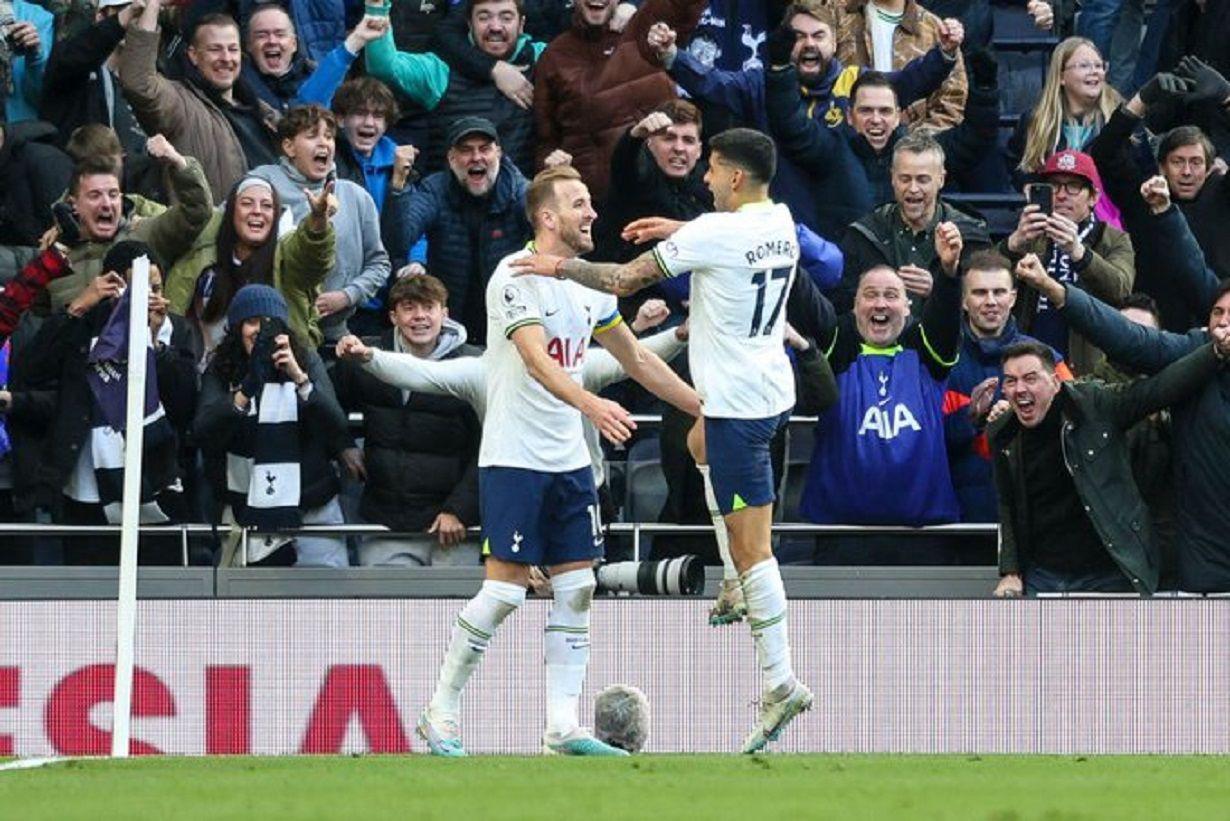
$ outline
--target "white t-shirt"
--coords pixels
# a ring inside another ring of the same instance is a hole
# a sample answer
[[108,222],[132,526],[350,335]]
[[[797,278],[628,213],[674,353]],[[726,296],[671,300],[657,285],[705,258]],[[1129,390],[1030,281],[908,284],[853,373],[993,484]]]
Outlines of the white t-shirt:
[[872,43],[872,66],[876,71],[889,72],[894,71],[894,34],[905,13],[893,13],[884,11],[873,2],[867,5],[866,12]]
[[758,419],[774,416],[793,408],[795,399],[793,371],[784,349],[785,303],[800,258],[795,225],[787,206],[766,202],[746,205],[734,212],[704,214],[688,223],[655,248],[655,258],[668,277],[691,271],[689,363],[695,386],[703,402],[703,415],[712,418]]
[[503,258],[486,287],[488,362],[487,410],[478,460],[479,467],[498,466],[524,468],[557,474],[590,466],[580,412],[552,395],[528,373],[510,335],[520,327],[536,323],[544,327],[548,353],[578,384],[582,384],[582,368],[591,337],[620,323],[616,297],[564,280],[537,276],[513,277],[509,262],[530,253],[526,249]]

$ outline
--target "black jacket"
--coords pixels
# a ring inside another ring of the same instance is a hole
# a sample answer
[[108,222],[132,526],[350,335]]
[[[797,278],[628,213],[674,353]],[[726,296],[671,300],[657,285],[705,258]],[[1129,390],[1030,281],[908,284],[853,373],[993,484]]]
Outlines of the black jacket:
[[[1185,402],[1207,384],[1220,365],[1207,344],[1155,376],[1126,386],[1107,387],[1097,382],[1065,382],[1061,388],[1070,400],[1064,405],[1061,432],[1064,460],[1087,514],[1108,553],[1140,593],[1148,594],[1156,591],[1159,575],[1159,555],[1152,531],[1150,515],[1133,478],[1126,431],[1139,420],[1170,405]],[[1022,572],[1030,567],[1031,546],[1026,541],[1030,517],[1020,436],[1021,428],[1014,414],[1006,414],[991,425],[987,435],[992,444],[1000,511],[1000,546],[999,567],[1001,574]]]
[[0,149],[0,245],[37,246],[40,237],[52,224],[51,206],[65,191],[71,178],[72,164],[68,156],[53,145],[56,130],[49,123],[39,121],[3,125],[3,145]]
[[[364,452],[367,477],[360,503],[360,512],[364,519],[399,531],[424,532],[440,512],[450,512],[468,526],[479,523],[477,456],[482,427],[470,404],[452,397],[413,393],[403,401],[403,391],[376,378],[351,361],[339,361],[332,374],[339,401],[345,410],[364,413]],[[444,360],[482,354],[476,347],[461,344],[439,357]],[[394,350],[394,329],[390,329],[375,343],[384,350]]]
[[[339,493],[340,481],[331,459],[353,443],[348,434],[346,418],[338,403],[330,379],[320,358],[314,351],[310,351],[303,366],[314,386],[307,400],[298,404],[301,480],[300,509],[306,511],[323,505]],[[209,368],[202,378],[200,400],[193,423],[193,435],[204,456],[205,475],[218,505],[225,504],[227,488],[226,475],[227,449],[243,418],[234,408],[233,386],[226,384],[214,368]],[[210,514],[213,521],[219,521],[221,507]]]
[[[1173,259],[1169,243],[1152,241],[1159,227],[1139,192],[1142,182],[1157,172],[1156,166],[1147,168],[1140,165],[1131,138],[1141,120],[1121,106],[1090,145],[1088,152],[1096,164],[1107,194],[1120,209],[1124,230],[1131,235],[1137,257],[1135,289],[1150,295],[1157,301],[1164,329],[1180,332],[1207,320],[1206,306],[1199,306],[1194,312],[1182,293],[1172,287],[1171,269],[1176,265],[1195,263],[1190,259]],[[1223,174],[1209,176],[1195,200],[1173,202],[1183,214],[1206,260],[1218,278],[1230,277],[1230,214],[1230,185]]]
[[[792,68],[765,71],[766,104],[771,133],[783,154],[816,177],[817,232],[829,239],[839,237],[846,226],[872,209],[893,199],[889,169],[894,145],[908,132],[903,125],[896,130],[883,150],[878,152],[846,122],[832,128],[807,116],[804,99],[798,94],[797,72]],[[978,165],[993,146],[997,137],[999,96],[997,87],[983,88],[971,85],[963,123],[934,135],[945,152],[945,167],[949,176],[962,176]]]
[[[955,222],[963,238],[963,261],[977,251],[991,247],[991,238],[985,222],[962,211],[941,198],[937,203],[937,218],[932,227],[911,236],[899,215],[899,205],[891,203],[881,206],[852,224],[846,232],[841,243],[844,260],[843,281],[833,296],[838,311],[851,310],[859,276],[873,265],[886,264],[895,269],[910,263],[929,270],[936,279],[943,276],[934,247],[934,225],[946,221]],[[922,301],[911,296],[912,315],[919,316]]]
[[[97,123],[112,126],[112,120],[106,102],[103,72],[110,71],[103,65],[125,36],[117,17],[110,17],[54,44],[45,69],[40,114],[59,129],[57,144],[64,148],[73,131],[82,125]],[[121,92],[118,77],[112,74],[115,108],[123,110],[121,118],[116,121],[117,131],[121,144],[129,155],[144,151],[146,137]]]
[[[115,303],[108,299],[79,318],[60,310],[45,321],[28,347],[21,352],[32,385],[38,389],[55,390],[55,408],[49,420],[47,459],[36,466],[32,481],[39,485],[39,495],[54,504],[77,463],[82,447],[88,447],[94,402],[86,376],[89,366],[87,360],[92,342],[107,322]],[[197,393],[195,362],[190,345],[190,330],[182,318],[168,314],[173,329],[171,344],[156,348],[155,361],[159,398],[179,441],[184,441],[194,413]],[[174,444],[151,455],[148,449],[145,466],[154,487],[166,487],[179,475],[177,460],[178,449]]]
[[619,140],[611,157],[611,179],[620,183],[611,187],[606,203],[595,224],[595,250],[590,258],[605,262],[628,262],[643,253],[649,246],[636,245],[621,238],[621,231],[628,222],[641,217],[657,216],[686,221],[713,210],[712,196],[703,180],[707,165],[701,160],[686,177],[677,180],[668,177],[663,173],[646,147],[644,139],[632,137],[630,129]]

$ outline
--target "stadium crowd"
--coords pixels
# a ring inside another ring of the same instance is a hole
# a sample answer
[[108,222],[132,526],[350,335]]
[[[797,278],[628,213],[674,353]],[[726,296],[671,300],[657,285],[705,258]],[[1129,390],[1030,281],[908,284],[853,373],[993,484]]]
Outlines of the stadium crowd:
[[[951,536],[782,539],[783,563],[1000,565],[1000,595],[1059,590],[1230,592],[1230,283],[1230,49],[1230,0],[1158,0],[1145,27],[1129,0],[1027,0],[808,0],[794,3],[703,0],[456,0],[432,3],[340,0],[0,0],[0,522],[83,524],[117,523],[122,482],[125,297],[137,258],[149,257],[150,392],[146,404],[142,521],[250,526],[268,534],[248,558],[256,564],[342,567],[479,563],[478,449],[485,407],[486,285],[500,260],[532,239],[525,192],[539,170],[569,164],[580,172],[596,204],[593,261],[628,262],[650,246],[652,231],[627,230],[641,217],[686,221],[715,209],[705,178],[708,137],[733,125],[771,134],[780,154],[772,195],[794,214],[802,264],[783,308],[802,417],[774,445],[782,521],[857,525],[1000,524],[999,550]],[[605,518],[708,525],[705,494],[685,441],[691,418],[627,383],[608,355],[556,344],[552,357],[584,359],[586,385],[661,423],[642,423],[629,449],[590,442]],[[682,275],[619,302],[625,322],[687,380],[689,283]],[[115,564],[118,538],[5,538],[4,564]],[[336,342],[349,334],[414,358],[415,391],[389,385],[377,365],[336,360]],[[378,524],[414,537],[277,536],[286,527],[344,522]],[[661,535],[654,554],[718,556],[712,539]],[[143,541],[142,562],[179,564],[179,539]],[[659,463],[666,490],[646,494],[641,461]],[[947,266],[947,225],[959,230],[960,259]],[[193,547],[194,561],[212,562],[218,541]]]

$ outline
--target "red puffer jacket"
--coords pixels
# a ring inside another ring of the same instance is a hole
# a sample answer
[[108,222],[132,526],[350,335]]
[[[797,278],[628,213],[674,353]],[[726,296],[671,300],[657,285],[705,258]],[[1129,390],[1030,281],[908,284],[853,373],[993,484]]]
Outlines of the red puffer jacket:
[[606,27],[587,27],[578,8],[574,13],[573,27],[553,40],[538,61],[534,76],[535,91],[533,107],[537,140],[536,165],[540,168],[545,157],[558,148],[572,154],[572,164],[583,176],[596,203],[604,198],[608,185],[610,157],[616,143],[625,130],[675,94],[675,85],[647,47],[647,32],[655,22],[665,22],[677,31],[681,42],[692,32],[708,4],[707,0],[646,0],[621,34]]

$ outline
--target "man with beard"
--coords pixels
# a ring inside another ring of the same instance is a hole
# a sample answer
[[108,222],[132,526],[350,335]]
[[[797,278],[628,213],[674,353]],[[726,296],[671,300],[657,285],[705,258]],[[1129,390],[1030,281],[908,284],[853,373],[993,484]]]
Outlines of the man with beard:
[[591,566],[603,553],[603,537],[581,417],[587,417],[611,442],[624,443],[636,426],[622,406],[586,391],[581,384],[582,366],[591,337],[612,353],[632,378],[687,413],[700,414],[699,398],[656,356],[647,351],[623,325],[613,297],[558,278],[516,278],[513,263],[537,251],[570,260],[593,249],[591,230],[595,217],[587,189],[576,170],[563,165],[540,172],[527,192],[527,209],[536,230],[533,245],[502,259],[488,286],[489,358],[488,403],[479,455],[481,517],[483,525],[486,581],[458,615],[433,698],[418,720],[417,731],[435,755],[465,756],[459,729],[460,695],[501,623],[524,602],[532,565],[549,567],[554,598],[545,633],[547,724],[542,745],[550,754],[612,756],[627,754],[598,740],[579,726],[579,701],[588,661],[590,606],[596,583]]
[[[845,120],[852,85],[866,69],[861,66],[846,66],[835,58],[835,10],[826,4],[795,2],[787,8],[783,19],[795,37],[788,61],[795,67],[799,81],[796,87],[808,117],[833,128]],[[768,132],[763,64],[738,71],[725,71],[699,61],[690,50],[677,48],[675,32],[664,24],[657,24],[649,30],[649,45],[667,72],[689,96],[729,109],[736,124]],[[963,36],[960,24],[949,20],[942,41],[923,56],[911,61],[900,71],[887,74],[903,106],[926,97],[939,88],[955,64]],[[775,197],[790,206],[795,219],[829,237],[840,236],[830,225],[827,232],[817,227],[817,208],[812,175],[784,157],[771,190]]]
[[[1000,501],[1000,580],[994,595],[1011,596],[1075,592],[1138,592],[1147,596],[1157,589],[1160,562],[1148,511],[1132,476],[1125,431],[1141,419],[1169,407],[1190,405],[1202,391],[1226,377],[1225,359],[1230,353],[1230,327],[1223,323],[1211,329],[1213,344],[1203,344],[1153,377],[1124,386],[1107,386],[1097,380],[1061,383],[1054,371],[1049,349],[1038,343],[1021,343],[1005,350],[1003,360],[1004,391],[1014,412],[998,418],[988,433],[994,448],[996,482]],[[1033,269],[1025,276],[1034,281],[1046,277],[1036,256],[1028,255],[1017,267]]]
[[[1044,213],[1036,203],[1025,206],[1015,231],[1000,243],[1000,248],[1010,260],[1018,261],[1028,253],[1036,253],[1043,261],[1049,276],[1061,283],[1072,283],[1107,302],[1116,303],[1131,293],[1135,276],[1134,250],[1131,239],[1122,231],[1097,219],[1094,210],[1102,186],[1094,161],[1086,154],[1066,149],[1049,157],[1039,177],[1052,191],[1053,206],[1051,213]],[[1076,376],[1087,376],[1102,360],[1101,352],[1069,328],[1063,314],[1055,310],[1047,298],[1031,287],[1025,287],[1016,308],[1021,330],[1049,345],[1065,357]]]
[[199,158],[217,205],[249,168],[278,161],[274,145],[277,111],[256,98],[240,80],[242,58],[238,24],[225,14],[207,14],[198,21],[186,51],[188,62],[184,80],[172,81],[159,74],[156,67],[160,38],[159,16],[162,0],[150,0],[134,23],[129,26],[119,61],[119,77],[124,94],[146,133],[163,133],[181,152]]
[[536,164],[540,165],[557,149],[568,153],[598,203],[606,200],[611,152],[624,131],[666,100],[676,96],[674,85],[649,48],[648,31],[653,24],[661,21],[685,36],[691,32],[707,5],[707,0],[645,0],[621,33],[610,30],[609,23],[616,10],[616,0],[586,0],[575,5],[573,27],[551,42],[536,66],[533,104],[536,144]]
[[[938,225],[947,221],[957,225],[961,231],[966,255],[989,248],[992,243],[985,222],[967,215],[938,196],[945,180],[945,151],[940,142],[925,134],[909,134],[896,142],[892,150],[891,179],[894,201],[863,216],[849,227],[841,243],[845,264],[842,287],[835,301],[839,310],[850,304],[859,278],[873,266],[884,265],[895,270],[903,281],[909,298],[912,315],[918,317],[940,271],[934,236]],[[856,97],[856,108],[866,102],[861,93]]]
[[328,106],[335,91],[367,41],[361,24],[318,64],[314,62],[300,50],[297,33],[290,14],[280,5],[271,3],[256,7],[246,23],[245,48],[248,59],[243,62],[241,76],[255,95],[283,114],[291,106],[311,103]]
[[407,258],[408,250],[425,235],[428,241],[427,271],[440,278],[449,292],[449,315],[464,325],[471,343],[482,345],[486,338],[484,291],[499,260],[521,247],[532,236],[525,212],[526,179],[511,160],[504,156],[494,124],[481,117],[468,117],[457,120],[448,136],[447,170],[437,172],[394,192],[390,203],[389,234],[391,255],[399,264]]
[[[360,304],[374,296],[388,279],[391,268],[380,234],[380,219],[372,197],[363,186],[347,180],[337,180],[334,192],[337,202],[330,207],[330,220],[336,232],[336,253],[334,266],[324,280],[324,291],[316,297],[315,307],[321,319],[320,327],[326,343],[334,343],[348,332],[346,321]],[[306,192],[320,194],[335,171],[334,162],[337,123],[333,113],[319,106],[310,105],[291,109],[279,122],[279,132],[283,156],[278,164],[254,168],[252,174],[267,180],[276,190],[283,209],[282,219],[288,218],[293,228],[312,211]]]
[[[424,151],[423,166],[428,174],[439,170],[445,165],[446,137],[453,123],[461,117],[480,116],[495,124],[504,151],[524,174],[533,173],[533,118],[526,107],[509,100],[490,77],[478,83],[463,72],[453,71],[449,64],[433,53],[414,54],[395,50],[392,31],[387,32],[369,45],[366,54],[366,65],[369,73],[429,112],[429,138],[426,145],[418,146]],[[520,0],[471,0],[466,4],[471,48],[491,58],[512,65],[529,80],[533,80],[535,64],[547,44],[534,41],[523,31],[525,19]]]
[[[868,69],[851,86],[845,120],[829,127],[808,116],[805,102],[798,94],[798,74],[790,58],[796,43],[794,32],[782,26],[769,36],[770,69],[765,75],[765,96],[770,128],[783,153],[808,174],[822,235],[839,238],[848,224],[866,215],[869,210],[893,199],[895,193],[891,171],[896,143],[907,136],[896,88],[887,75]],[[968,55],[972,83],[962,123],[936,134],[934,139],[942,148],[942,170],[947,176],[967,177],[994,147],[998,136],[998,66],[990,54],[984,51]]]

